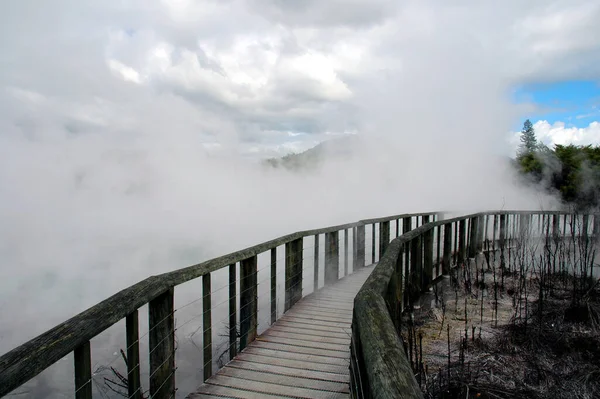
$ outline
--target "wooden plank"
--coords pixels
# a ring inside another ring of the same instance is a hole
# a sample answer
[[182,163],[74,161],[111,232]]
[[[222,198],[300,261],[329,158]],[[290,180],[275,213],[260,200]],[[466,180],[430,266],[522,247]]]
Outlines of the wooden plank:
[[309,334],[305,334],[303,330],[295,330],[298,332],[282,331],[275,328],[271,328],[261,335],[261,337],[270,336],[275,336],[291,338],[306,341],[327,343],[334,344],[344,345],[349,346],[350,342],[350,338],[348,337],[336,338],[338,337],[331,337],[320,335]]
[[[319,302],[323,302],[330,303],[338,307],[338,305],[342,307],[351,307],[354,301],[355,295],[347,295],[343,297],[340,295],[331,294],[317,293],[309,299],[312,301]],[[309,301],[307,298],[307,302]]]
[[282,325],[276,324],[269,329],[269,331],[278,331],[283,332],[298,333],[308,335],[312,335],[333,338],[343,339],[348,338],[347,334],[339,329],[333,331],[329,331],[321,329],[317,329],[311,328],[313,326],[307,325],[302,325],[298,324],[290,325]]
[[242,355],[255,355],[285,360],[290,360],[303,362],[307,362],[314,365],[315,367],[324,365],[342,367],[348,367],[349,363],[349,358],[329,358],[325,356],[282,351],[280,352],[275,349],[270,348],[266,346],[260,347],[254,345],[244,349],[246,350],[238,355],[237,359],[243,359]]
[[[344,377],[348,376],[348,363],[343,361],[341,365],[337,364],[321,363],[312,361],[308,361],[269,356],[253,353],[241,353],[236,360],[242,362],[256,364],[277,366],[287,368],[291,370],[296,370],[300,369],[310,371],[318,371],[330,374],[337,374]],[[311,356],[304,355],[300,355],[308,358]],[[253,348],[246,348],[249,350]]]
[[352,314],[353,310],[351,306],[353,304],[343,303],[329,303],[323,300],[318,300],[309,300],[299,303],[294,307],[298,309],[303,308],[320,309],[324,311],[341,312],[344,314]]
[[270,334],[266,334],[259,337],[257,337],[257,341],[281,344],[298,347],[312,348],[321,349],[325,349],[333,351],[343,352],[350,352],[349,344],[339,344],[333,343],[319,342],[312,340],[305,340],[293,338],[287,338],[284,336]]
[[309,303],[300,305],[296,305],[293,310],[296,311],[307,311],[309,310],[321,313],[322,314],[329,314],[335,317],[350,318],[352,317],[352,310],[343,308],[328,307],[324,306],[317,302],[311,304]]
[[326,357],[332,357],[344,359],[348,359],[348,352],[307,347],[300,346],[296,346],[273,342],[268,342],[260,340],[257,340],[252,343],[252,347],[264,348],[273,350],[312,355]]
[[248,399],[276,398],[281,398],[281,396],[276,394],[272,395],[258,391],[251,391],[224,386],[209,384],[202,384],[196,392],[186,397],[186,399],[196,399],[213,398]]
[[337,392],[344,392],[349,393],[349,387],[348,383],[333,381],[319,380],[279,374],[274,374],[257,370],[253,370],[242,368],[230,367],[226,367],[220,371],[220,375],[232,377],[249,381],[274,384],[281,386],[300,388],[304,388]]
[[324,326],[320,324],[309,323],[311,322],[305,323],[298,320],[288,321],[290,320],[281,320],[281,319],[277,322],[276,326],[280,328],[302,329],[306,331],[313,331],[314,333],[331,334],[346,334],[346,333],[343,327],[336,327]]
[[328,381],[349,384],[349,374],[346,366],[346,373],[330,373],[321,371],[309,370],[304,367],[299,367],[293,368],[277,365],[246,361],[234,360],[227,365],[227,368],[236,368],[269,373],[275,375],[282,375],[291,376],[316,380]]
[[341,315],[337,316],[329,312],[323,312],[318,310],[304,309],[293,309],[286,315],[290,316],[294,316],[305,317],[303,316],[323,318],[324,320],[344,323],[347,322],[351,322],[352,318],[351,315]]
[[304,318],[296,316],[293,317],[285,315],[279,320],[291,321],[294,322],[299,322],[307,324],[320,325],[330,327],[335,327],[343,329],[349,329],[350,323],[331,322],[310,318]]
[[332,325],[334,323],[343,327],[347,327],[351,324],[351,320],[335,319],[334,321],[326,316],[313,315],[299,312],[294,314],[286,315],[286,318],[302,319],[309,320],[324,322],[328,323],[328,325]]
[[222,375],[217,375],[210,379],[210,385],[217,385],[245,390],[278,395],[296,398],[304,398],[325,399],[343,397],[348,397],[348,392],[335,392],[312,389],[300,387],[287,386],[259,381],[254,381]]

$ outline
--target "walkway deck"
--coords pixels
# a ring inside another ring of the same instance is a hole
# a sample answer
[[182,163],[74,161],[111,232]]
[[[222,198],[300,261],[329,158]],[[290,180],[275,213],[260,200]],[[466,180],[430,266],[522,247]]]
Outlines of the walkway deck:
[[189,399],[218,398],[229,398],[252,399],[281,397],[292,398],[349,398],[349,380],[350,342],[353,302],[354,297],[373,269],[373,265],[358,270],[353,274],[321,290],[302,299],[274,324],[228,364],[198,388],[196,392],[188,396]]

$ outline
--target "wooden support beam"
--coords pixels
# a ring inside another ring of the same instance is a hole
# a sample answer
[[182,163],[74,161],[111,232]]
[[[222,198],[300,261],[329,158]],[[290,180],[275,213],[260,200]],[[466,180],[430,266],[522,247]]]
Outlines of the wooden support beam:
[[390,240],[390,222],[388,221],[383,221],[385,222],[380,222],[379,227],[379,250],[380,258],[382,257],[385,252],[389,244]]
[[92,399],[92,383],[91,379],[92,375],[91,356],[91,348],[90,341],[87,341],[74,350],[75,392],[75,399]]
[[355,255],[354,270],[364,267],[366,264],[366,260],[365,247],[366,243],[365,230],[365,225],[357,225],[356,228],[356,240]]
[[337,281],[339,277],[339,232],[335,232],[325,233],[325,285],[331,284]]
[[257,297],[258,293],[257,286],[257,256],[255,255],[240,262],[240,351],[246,348],[257,336]]
[[423,233],[422,237],[423,253],[423,270],[422,275],[421,290],[427,289],[433,280],[433,253],[434,249],[433,244],[433,234],[435,230],[431,229]]
[[154,399],[170,399],[175,392],[175,356],[174,291],[173,286],[165,292],[149,302],[149,342],[150,364],[150,396]]
[[371,260],[371,264],[374,264],[376,261],[376,232],[375,223],[373,223],[372,226],[372,249],[371,253],[372,257]]
[[202,302],[203,310],[203,322],[202,326],[203,330],[203,377],[205,381],[212,376],[212,334],[211,299],[212,295],[211,290],[211,276],[209,272],[202,277],[203,288],[202,290],[203,298]]
[[318,289],[319,285],[319,253],[320,237],[318,234],[314,236],[314,274],[313,278],[314,282],[313,284],[315,293]]
[[450,271],[451,266],[450,261],[451,263],[452,247],[452,223],[444,223],[443,249],[442,272],[443,275],[448,275]]
[[271,260],[270,275],[270,284],[271,292],[270,296],[271,302],[271,325],[275,323],[277,319],[277,247],[270,249]]
[[140,368],[139,333],[139,314],[138,310],[135,310],[126,317],[126,330],[127,364],[128,398],[135,399],[142,399]]
[[303,239],[299,238],[285,244],[286,259],[285,282],[285,311],[287,312],[298,300],[302,298],[303,262],[302,254],[303,250]]
[[347,276],[349,273],[349,229],[345,229],[344,232],[344,275],[342,276]]
[[230,360],[237,356],[237,299],[236,295],[237,290],[236,277],[236,263],[228,265],[229,271],[229,354]]

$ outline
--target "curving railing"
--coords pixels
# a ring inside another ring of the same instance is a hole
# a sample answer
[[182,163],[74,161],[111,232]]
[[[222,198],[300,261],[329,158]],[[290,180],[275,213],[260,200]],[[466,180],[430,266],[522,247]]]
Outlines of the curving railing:
[[[451,268],[459,267],[482,251],[484,241],[489,240],[500,253],[500,263],[505,262],[505,251],[525,234],[535,233],[542,237],[557,237],[562,229],[563,238],[570,233],[597,237],[600,232],[600,215],[579,215],[561,212],[514,211],[490,211],[427,223],[396,238],[388,243],[385,239],[380,242],[383,255],[354,300],[351,347],[350,384],[352,398],[422,398],[423,396],[407,358],[400,336],[402,312],[419,298],[420,294],[430,288],[440,277],[449,273]],[[382,238],[389,229],[388,222],[382,221],[380,226]],[[573,227],[577,223],[577,234]]]
[[[291,308],[303,295],[303,287],[312,286],[314,292],[319,288],[319,264],[324,264],[324,285],[331,284],[349,273],[349,260],[352,259],[352,271],[375,262],[377,252],[386,254],[374,278],[369,280],[369,287],[387,287],[394,269],[390,264],[407,238],[390,242],[390,222],[395,223],[397,236],[423,224],[430,226],[441,214],[434,212],[398,215],[294,233],[192,266],[148,278],[121,291],[5,354],[0,359],[0,396],[8,394],[72,352],[74,363],[75,397],[81,399],[92,398],[92,351],[90,340],[125,318],[127,375],[125,381],[129,399],[146,397],[141,387],[140,362],[139,308],[148,304],[149,395],[153,398],[172,398],[176,393],[175,374],[175,344],[174,291],[177,286],[195,279],[202,279],[201,305],[203,336],[203,379],[208,379],[213,373],[212,313],[211,296],[211,273],[228,268],[229,276],[229,360],[257,337],[258,289],[258,255],[266,253],[271,256],[270,273],[270,323],[275,322],[280,315],[277,309],[277,277],[282,267],[285,277],[284,312]],[[314,255],[308,262],[312,261],[314,280],[310,281],[302,275],[306,269],[303,242],[305,238],[314,238]],[[367,295],[376,295],[373,306],[380,306],[384,297],[382,292],[369,289],[361,294],[357,304],[362,310],[366,305]],[[277,258],[277,247],[285,246],[285,259],[282,266]],[[324,235],[325,254],[319,250],[320,237]],[[409,237],[416,237],[425,232],[422,227]],[[367,227],[371,232],[371,243],[365,239]],[[378,315],[385,316],[384,308],[377,308]],[[341,245],[340,232],[345,237]],[[367,261],[367,253],[372,255]],[[367,333],[364,327],[360,331]]]

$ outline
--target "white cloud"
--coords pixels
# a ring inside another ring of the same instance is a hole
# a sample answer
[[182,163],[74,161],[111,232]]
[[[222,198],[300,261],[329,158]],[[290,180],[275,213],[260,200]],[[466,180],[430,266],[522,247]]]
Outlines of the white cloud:
[[139,84],[142,83],[142,80],[139,73],[134,69],[118,61],[110,59],[112,60],[108,60],[108,65],[111,70],[112,71],[124,80],[127,81]]
[[544,143],[551,146],[555,144],[568,145],[568,144],[579,145],[600,145],[600,122],[591,122],[588,126],[580,128],[578,127],[569,127],[563,122],[557,122],[551,124],[544,120],[535,123],[534,128],[538,139]]

